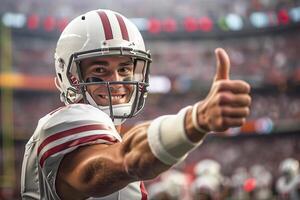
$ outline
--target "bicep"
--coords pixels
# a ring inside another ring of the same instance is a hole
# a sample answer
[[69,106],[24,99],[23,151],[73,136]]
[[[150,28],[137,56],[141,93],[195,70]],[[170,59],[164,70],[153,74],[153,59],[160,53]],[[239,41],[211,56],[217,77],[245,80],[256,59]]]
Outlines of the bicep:
[[[83,195],[87,197],[92,196],[102,196],[110,194],[125,186],[130,182],[132,178],[128,176],[123,166],[122,156],[119,151],[121,143],[120,143],[110,145],[104,144],[97,144],[85,146],[79,148],[64,156],[63,160],[62,160],[58,171],[57,182],[56,186],[59,194],[63,195],[69,192],[73,194],[76,193]],[[59,191],[63,189],[63,194]]]

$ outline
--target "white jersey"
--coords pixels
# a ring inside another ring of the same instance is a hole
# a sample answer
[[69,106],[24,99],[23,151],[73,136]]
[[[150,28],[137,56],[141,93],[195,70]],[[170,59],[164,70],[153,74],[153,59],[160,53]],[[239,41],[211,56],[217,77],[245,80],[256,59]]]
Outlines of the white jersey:
[[[95,144],[113,144],[122,141],[121,137],[117,131],[110,117],[98,109],[90,105],[84,104],[72,104],[58,109],[41,118],[33,135],[26,145],[22,168],[21,183],[21,193],[22,199],[29,200],[60,200],[56,192],[55,183],[59,165],[64,155],[72,151],[81,146]],[[128,185],[124,188],[110,195],[100,198],[89,198],[89,200],[95,199],[104,200],[147,200],[147,195],[144,186],[142,182],[136,182]]]

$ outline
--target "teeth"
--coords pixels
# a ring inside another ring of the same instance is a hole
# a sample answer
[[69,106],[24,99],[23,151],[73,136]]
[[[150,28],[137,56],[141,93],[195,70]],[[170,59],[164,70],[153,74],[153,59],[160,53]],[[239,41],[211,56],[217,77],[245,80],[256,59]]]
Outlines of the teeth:
[[[111,98],[112,100],[116,100],[120,99],[124,97],[124,95],[118,95],[114,96],[111,96]],[[100,95],[101,98],[109,99],[109,96],[105,95]]]

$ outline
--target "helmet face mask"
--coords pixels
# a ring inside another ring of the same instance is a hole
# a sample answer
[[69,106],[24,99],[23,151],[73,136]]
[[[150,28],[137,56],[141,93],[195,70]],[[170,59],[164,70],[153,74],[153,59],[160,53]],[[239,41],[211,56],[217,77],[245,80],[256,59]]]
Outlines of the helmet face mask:
[[[90,104],[97,107],[109,115],[113,120],[116,125],[120,124],[126,119],[134,116],[141,111],[144,105],[147,94],[147,88],[149,84],[149,69],[151,61],[151,57],[149,52],[145,50],[143,40],[136,26],[126,18],[117,13],[107,10],[96,10],[87,13],[82,17],[75,18],[66,28],[62,34],[58,42],[55,56],[56,64],[56,84],[61,93],[61,98],[65,104],[69,104],[82,102]],[[133,75],[121,81],[106,81],[99,78],[92,78],[88,80],[83,80],[82,69],[82,62],[89,59],[100,59],[109,57],[129,57],[133,62]],[[113,105],[111,91],[114,85],[121,85],[133,88],[128,102]],[[98,105],[93,97],[88,91],[88,87],[93,86],[106,87],[109,105]],[[110,25],[112,33],[112,38],[108,38],[106,34],[108,25]],[[102,19],[104,14],[110,22]],[[120,23],[114,23],[117,18]]]

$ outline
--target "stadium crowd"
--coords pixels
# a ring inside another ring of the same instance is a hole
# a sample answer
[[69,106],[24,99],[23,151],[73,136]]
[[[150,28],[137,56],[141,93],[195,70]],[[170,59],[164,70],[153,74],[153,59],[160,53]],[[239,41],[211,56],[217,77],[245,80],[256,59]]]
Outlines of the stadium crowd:
[[[164,114],[177,112],[181,107],[191,104],[200,98],[205,96],[211,81],[208,77],[212,77],[215,72],[215,59],[212,51],[218,46],[224,47],[228,52],[231,58],[233,79],[241,78],[249,82],[253,87],[252,96],[253,100],[250,120],[268,117],[275,122],[287,120],[300,121],[300,98],[299,94],[300,76],[300,63],[298,54],[300,47],[299,30],[273,35],[265,35],[222,40],[178,41],[146,41],[147,47],[152,50],[153,62],[151,71],[152,75],[164,75],[172,81],[172,88],[169,94],[151,94],[142,113],[136,119],[128,121],[132,125],[141,120],[148,120]],[[218,200],[225,199],[247,200],[254,199],[262,200],[273,199],[299,199],[299,163],[300,141],[299,136],[290,134],[282,135],[271,135],[243,136],[220,138],[213,135],[208,136],[207,141],[183,163],[170,172],[158,177],[155,181],[147,183],[150,200],[169,199],[175,200],[206,199]],[[225,0],[211,1],[181,0],[163,1],[155,0],[145,2],[143,6],[136,0],[123,0],[117,4],[112,1],[103,1],[101,7],[109,8],[126,13],[130,13],[129,17],[153,17],[164,18],[172,15],[178,18],[189,16],[196,16],[200,13],[214,17],[216,13],[222,15],[232,12],[247,16],[250,12],[259,10],[266,11],[299,5],[299,1],[285,0],[276,1],[266,0],[253,0],[249,1],[237,0],[232,1],[232,6]],[[50,91],[22,91],[15,90],[14,95],[13,107],[14,113],[13,120],[14,124],[15,144],[16,174],[20,174],[20,169],[24,146],[24,141],[30,137],[37,122],[43,115],[62,105],[58,97],[58,92]],[[46,38],[29,38],[24,35],[13,39],[13,73],[53,76],[54,72],[53,55],[55,42]],[[62,6],[56,1],[41,2],[36,0],[18,1],[3,0],[0,9],[0,14],[8,11],[26,13],[31,13],[34,6],[36,14],[63,17],[74,16],[92,5],[99,8],[99,1],[65,1]],[[14,192],[2,190],[0,194],[0,199],[19,199],[19,182]],[[0,156],[0,169],[2,173],[3,156],[1,151]],[[284,186],[279,180],[289,184]],[[206,7],[199,6],[205,2]],[[269,86],[275,90],[268,90]]]

